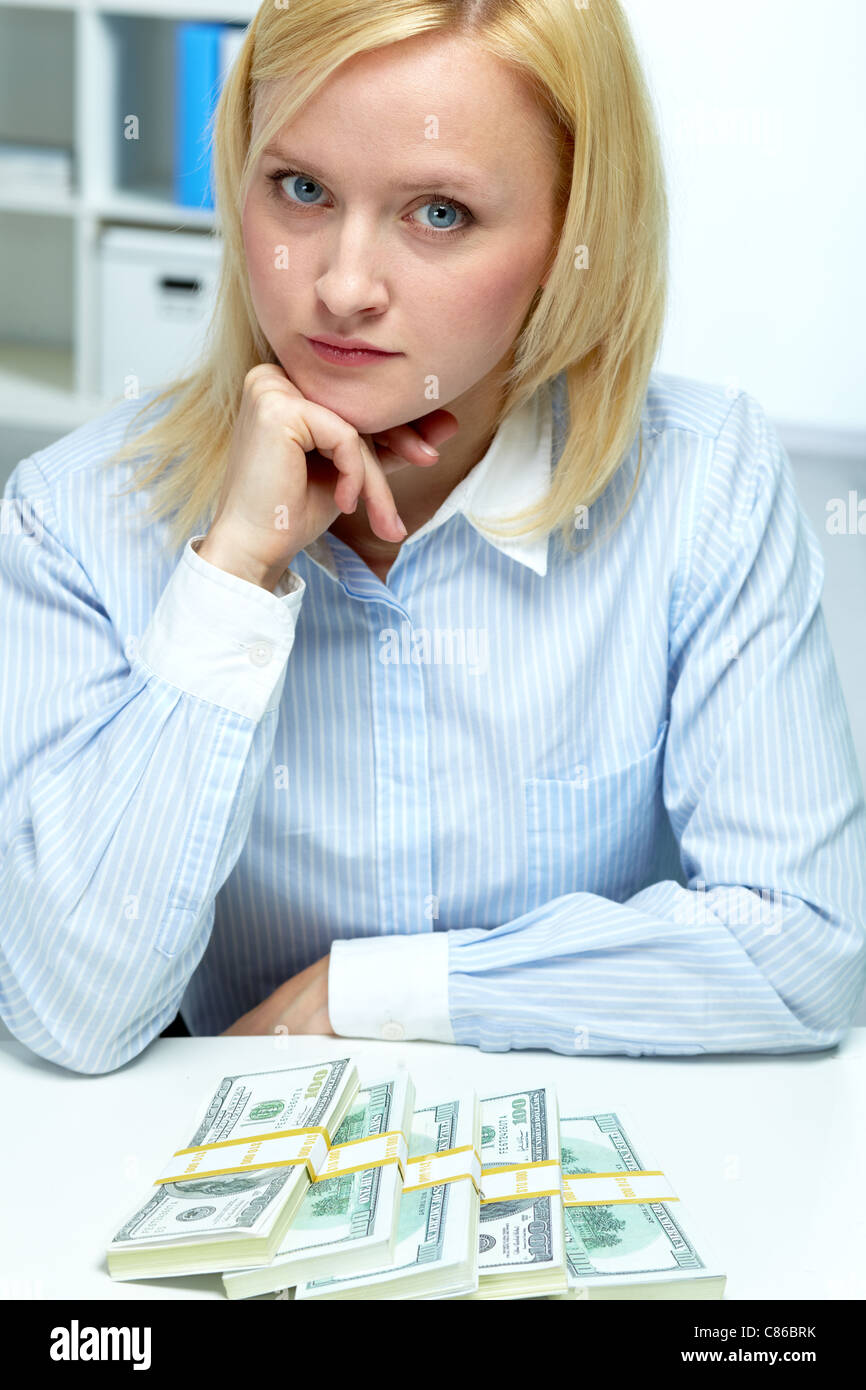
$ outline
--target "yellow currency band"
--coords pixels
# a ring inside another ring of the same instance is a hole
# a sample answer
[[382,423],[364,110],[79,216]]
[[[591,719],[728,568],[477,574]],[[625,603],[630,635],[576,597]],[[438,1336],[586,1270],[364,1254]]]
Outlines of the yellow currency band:
[[248,1173],[268,1168],[273,1169],[280,1167],[304,1164],[307,1168],[311,1181],[315,1181],[315,1174],[308,1158],[299,1157],[290,1160],[210,1170],[199,1171],[192,1174],[179,1174],[157,1179],[153,1185],[161,1185],[172,1182],[182,1182],[217,1176],[229,1176],[236,1173]]
[[360,1138],[342,1143],[338,1145],[329,1145],[329,1149],[332,1151],[345,1149],[361,1143],[367,1143],[373,1139],[386,1139],[390,1137],[402,1137],[408,1146],[408,1141],[405,1134],[397,1129],[374,1134],[360,1137]]
[[514,1171],[520,1171],[531,1168],[536,1168],[544,1166],[551,1166],[560,1167],[560,1161],[556,1159],[549,1159],[492,1167],[488,1166],[483,1169],[485,1175],[489,1175]]
[[[489,1175],[511,1172],[520,1172],[536,1168],[547,1167],[560,1168],[560,1159],[548,1159],[484,1168],[482,1176],[482,1181]],[[514,1192],[507,1196],[481,1197],[481,1205],[494,1202],[551,1196],[562,1196],[561,1186],[555,1188],[525,1193]]]
[[[311,1182],[315,1180],[316,1174],[308,1153],[286,1160],[240,1165],[230,1168],[171,1174],[158,1178],[153,1185],[157,1186],[174,1182],[258,1171],[269,1168],[274,1168],[304,1164]],[[253,1135],[189,1147],[174,1152],[172,1157],[179,1157],[241,1145],[248,1147],[263,1141],[283,1139],[290,1136],[307,1135],[323,1138],[327,1147],[329,1136],[327,1129],[321,1126],[291,1128],[259,1135]]]
[[[473,1155],[479,1174],[481,1170],[481,1162],[479,1154],[472,1143],[462,1146],[412,1157],[408,1158],[408,1163],[413,1164],[429,1163],[436,1160],[464,1153]],[[418,1191],[434,1186],[442,1185],[448,1182],[454,1182],[466,1179],[470,1180],[480,1197],[480,1189],[478,1181],[473,1171],[464,1171],[438,1177],[426,1182],[408,1185],[404,1184],[403,1193]]]
[[291,1128],[262,1134],[230,1139],[207,1144],[197,1145],[175,1151],[172,1156],[180,1156],[191,1153],[225,1148],[234,1145],[247,1145],[273,1139],[280,1139],[291,1135],[316,1134],[324,1137],[327,1147],[331,1148],[330,1136],[326,1128],[321,1126]]
[[563,1205],[569,1207],[587,1205],[652,1204],[660,1202],[666,1203],[681,1200],[672,1193],[655,1196],[645,1195],[615,1198],[601,1198],[588,1201],[582,1201],[571,1194],[570,1184],[582,1179],[612,1178],[626,1181],[635,1177],[658,1177],[667,1181],[662,1170],[619,1170],[614,1172],[567,1174],[563,1174]]
[[437,1159],[464,1152],[475,1152],[477,1157],[477,1152],[472,1144],[462,1146],[440,1151],[436,1151],[425,1154],[413,1156],[408,1159],[408,1164],[417,1163],[428,1162],[432,1159]]
[[[401,1177],[403,1173],[402,1161],[399,1153],[379,1159],[367,1161],[352,1167],[339,1169],[336,1173],[322,1172],[311,1177],[312,1182],[326,1181],[334,1177],[341,1177],[374,1168],[395,1164],[400,1168]],[[323,1168],[327,1163],[331,1153],[340,1151],[362,1143],[368,1143],[373,1139],[402,1138],[408,1150],[408,1141],[404,1133],[398,1130],[391,1130],[380,1134],[363,1136],[355,1140],[347,1141],[339,1145],[329,1146],[329,1151],[324,1161]]]

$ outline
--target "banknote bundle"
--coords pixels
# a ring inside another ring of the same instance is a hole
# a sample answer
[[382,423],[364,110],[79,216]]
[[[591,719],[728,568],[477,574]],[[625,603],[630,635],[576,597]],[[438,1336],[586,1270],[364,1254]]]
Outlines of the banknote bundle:
[[482,1099],[482,1192],[480,1212],[477,1289],[463,1296],[476,1299],[528,1298],[568,1291],[561,1175],[560,1140],[557,1096],[550,1086],[503,1093]]
[[698,1236],[693,1219],[682,1211],[680,1202],[661,1169],[644,1165],[636,1147],[634,1124],[620,1112],[562,1116],[560,1124],[569,1291],[551,1297],[569,1299],[721,1299],[727,1278],[703,1235]]
[[471,1087],[416,1107],[412,1118],[406,1178],[400,1201],[395,1245],[392,1259],[377,1270],[353,1275],[339,1270],[299,1285],[295,1290],[295,1300],[318,1298],[341,1300],[446,1298],[477,1287],[481,1112],[478,1097]]
[[[683,1214],[677,1197],[661,1169],[644,1167],[634,1141],[634,1126],[620,1114],[607,1112],[559,1117],[558,1128],[562,1197],[527,1196],[516,1202],[494,1203],[482,1199],[478,1290],[468,1298],[629,1299],[711,1299],[723,1296],[726,1278],[702,1236],[696,1243],[694,1222]],[[497,1158],[514,1153],[515,1139],[502,1098],[482,1101],[485,1128],[482,1139],[484,1197],[490,1199]],[[545,1152],[540,1092],[524,1092],[526,1112],[535,1117],[532,1154]],[[567,1287],[549,1292],[543,1285],[561,1277],[563,1247]],[[562,1226],[554,1218],[559,1210]]]
[[315,1181],[311,1183],[272,1263],[223,1273],[223,1285],[229,1299],[252,1297],[306,1281],[337,1268],[345,1277],[382,1267],[393,1258],[406,1164],[405,1137],[410,1131],[414,1107],[414,1086],[406,1068],[395,1068],[392,1075],[361,1086],[350,1110],[335,1135],[332,1148]]
[[132,1279],[223,1271],[272,1261],[320,1166],[326,1161],[332,1140],[359,1090],[358,1072],[350,1057],[315,1064],[223,1077],[202,1106],[202,1116],[188,1144],[174,1152],[154,1184],[154,1191],[122,1224],[107,1248],[108,1271],[113,1279]]

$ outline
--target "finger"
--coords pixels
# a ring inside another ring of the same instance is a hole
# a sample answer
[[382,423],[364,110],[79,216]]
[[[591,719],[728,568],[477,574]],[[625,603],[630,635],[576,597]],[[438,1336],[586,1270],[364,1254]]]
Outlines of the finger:
[[408,422],[409,426],[429,444],[436,448],[457,433],[460,427],[458,419],[454,413],[443,408],[439,408],[427,414]]
[[[454,435],[459,430],[459,424],[453,413],[442,409],[405,424],[392,427],[373,436],[377,443],[381,440],[396,454],[424,466],[438,459],[438,446]],[[435,450],[433,457],[424,451],[424,444]]]
[[[377,457],[383,473],[387,476],[399,469],[404,469],[410,466],[410,461],[402,455],[395,452],[384,442],[373,441]],[[425,459],[423,463],[436,463],[438,459]]]
[[351,511],[366,481],[367,462],[356,446],[361,437],[341,417],[327,408],[308,401],[304,415],[293,421],[293,435],[306,455],[315,450],[331,462],[343,476],[339,479],[334,492],[334,501],[344,511]]
[[350,451],[360,458],[364,468],[364,476],[359,489],[353,497],[346,497],[349,507],[363,495],[371,528],[380,538],[391,541],[401,541],[405,536],[405,529],[401,522],[391,490],[387,482],[381,465],[370,446],[362,436],[358,435],[354,441],[344,440],[335,448],[334,463],[348,473],[348,466],[344,457],[338,462],[342,451]]
[[307,1034],[314,1034],[330,1036],[337,1036],[333,1032],[326,1007],[319,1007],[307,1017],[302,1025],[298,1026],[296,1031]]
[[272,364],[260,364],[248,373],[246,391],[252,401],[257,401],[264,395],[270,392],[277,392],[291,397],[305,399],[302,392],[286,375],[282,369]]
[[322,1013],[321,1002],[314,999],[301,998],[288,1010],[283,1013],[281,1017],[282,1025],[293,1035],[317,1031],[312,1022],[317,1013]]
[[327,1036],[337,1036],[333,1030],[327,1008],[323,1008],[318,1011],[313,1021],[316,1033]]
[[387,449],[390,453],[423,467],[435,464],[439,457],[438,450],[426,443],[416,431],[408,425],[399,425],[371,436],[379,449]]

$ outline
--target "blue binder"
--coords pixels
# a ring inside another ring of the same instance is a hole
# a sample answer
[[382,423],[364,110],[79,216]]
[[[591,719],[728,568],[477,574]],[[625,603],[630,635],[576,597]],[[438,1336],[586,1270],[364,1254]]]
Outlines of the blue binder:
[[211,177],[211,135],[210,124],[221,90],[219,65],[220,37],[225,25],[214,23],[178,22],[175,31],[175,127],[174,198],[181,205],[213,210],[214,204]]

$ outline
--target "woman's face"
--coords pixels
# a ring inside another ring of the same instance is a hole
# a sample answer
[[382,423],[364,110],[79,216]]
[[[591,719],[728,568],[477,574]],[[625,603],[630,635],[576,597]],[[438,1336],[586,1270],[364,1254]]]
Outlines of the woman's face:
[[[261,158],[244,209],[242,225],[251,294],[257,318],[282,367],[308,399],[334,410],[361,432],[373,434],[459,401],[508,357],[553,248],[558,222],[552,196],[557,169],[545,118],[521,80],[504,65],[464,39],[422,34],[344,63]],[[359,338],[397,355],[350,366],[321,360],[306,339],[319,335]],[[260,131],[263,113],[257,103],[253,133]],[[296,172],[271,179],[289,167]]]

